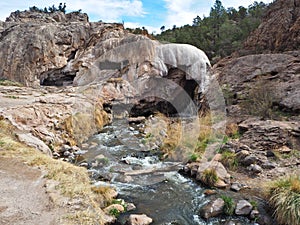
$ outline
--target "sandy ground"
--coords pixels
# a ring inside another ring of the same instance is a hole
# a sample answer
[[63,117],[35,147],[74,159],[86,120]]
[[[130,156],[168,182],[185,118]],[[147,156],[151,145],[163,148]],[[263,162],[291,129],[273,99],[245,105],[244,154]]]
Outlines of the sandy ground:
[[42,177],[42,174],[40,170],[30,167],[21,162],[16,159],[4,158],[0,158],[0,225],[55,225],[60,224],[58,219],[62,213],[60,209],[54,207],[46,191],[45,185],[45,181]]

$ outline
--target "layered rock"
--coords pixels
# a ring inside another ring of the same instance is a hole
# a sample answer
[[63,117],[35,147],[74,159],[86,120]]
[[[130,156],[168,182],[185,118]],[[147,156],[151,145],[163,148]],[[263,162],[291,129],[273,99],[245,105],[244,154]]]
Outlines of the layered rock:
[[[266,54],[252,55],[236,58],[225,59],[216,64],[213,69],[214,73],[218,74],[219,81],[223,87],[225,97],[229,98],[231,105],[235,105],[241,103],[245,100],[247,100],[248,95],[251,88],[261,85],[262,89],[273,91],[273,104],[279,106],[279,110],[296,114],[300,111],[300,92],[298,87],[300,86],[300,52],[289,52],[291,53],[273,54]],[[234,107],[232,107],[232,111],[234,111]]]
[[[109,49],[113,38],[124,37],[123,25],[119,24],[89,23],[88,18],[86,14],[76,13],[64,14],[60,12],[50,13],[42,13],[26,11],[12,13],[3,24],[3,31],[1,32],[0,43],[2,49],[1,56],[3,59],[0,63],[1,66],[0,77],[20,82],[27,86],[32,86],[36,87],[41,84],[48,85],[56,84],[61,86],[65,83],[71,83],[76,73],[84,63],[88,63],[87,59],[99,56],[101,52]],[[110,43],[101,42],[111,37]],[[99,51],[94,50],[95,47]]]
[[279,52],[295,50],[299,47],[300,43],[300,0],[277,0],[270,4],[262,23],[260,25],[248,38],[244,45],[243,49],[240,53],[244,55],[251,53],[264,53]]
[[0,118],[9,120],[17,129],[16,134],[19,140],[44,152],[51,155],[52,150],[59,151],[62,145],[66,144],[72,146],[79,145],[89,137],[101,129],[106,124],[110,122],[110,116],[103,110],[102,99],[95,96],[89,96],[81,94],[75,89],[70,88],[63,91],[59,91],[55,88],[42,90],[22,87],[10,87],[0,86]]

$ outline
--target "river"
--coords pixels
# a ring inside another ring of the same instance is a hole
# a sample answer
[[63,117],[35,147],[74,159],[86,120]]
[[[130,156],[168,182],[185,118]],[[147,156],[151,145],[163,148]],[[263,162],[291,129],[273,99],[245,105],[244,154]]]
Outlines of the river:
[[90,167],[89,171],[97,184],[109,184],[117,189],[119,197],[136,205],[136,210],[121,215],[116,224],[124,224],[127,218],[130,213],[144,213],[153,219],[153,225],[171,224],[184,225],[209,225],[232,224],[248,225],[252,223],[245,218],[217,218],[206,221],[200,218],[198,210],[210,200],[203,193],[205,189],[200,184],[193,180],[182,175],[178,171],[182,166],[182,162],[174,162],[166,160],[162,161],[159,158],[159,151],[148,151],[142,143],[139,128],[143,124],[128,126],[123,126],[122,123],[115,122],[105,127],[102,132],[90,138],[88,142],[89,146],[88,151],[84,155],[85,160],[89,163]]

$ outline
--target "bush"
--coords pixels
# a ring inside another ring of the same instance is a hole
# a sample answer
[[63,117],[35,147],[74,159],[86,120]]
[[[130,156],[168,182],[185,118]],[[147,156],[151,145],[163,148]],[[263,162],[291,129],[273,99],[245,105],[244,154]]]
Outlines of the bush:
[[279,224],[286,224],[287,220],[289,223],[289,225],[300,225],[300,176],[290,176],[292,177],[284,178],[280,179],[274,182],[269,184],[268,189],[269,200],[270,204],[274,209],[274,214]]
[[239,164],[239,162],[236,156],[236,154],[227,150],[227,151],[225,150],[222,154],[221,160],[222,164],[226,166],[228,168],[232,170],[238,169],[237,168]]
[[203,171],[201,178],[201,181],[205,184],[209,186],[214,186],[218,180],[218,176],[215,169],[213,168],[209,169],[207,169]]
[[249,90],[248,95],[242,105],[242,107],[246,113],[251,114],[249,115],[259,116],[263,118],[263,119],[272,118],[274,115],[274,103],[277,101],[278,97],[276,93],[276,89],[270,85],[266,85],[266,82],[263,80],[259,80],[256,85],[252,85],[254,86]]
[[221,196],[221,197],[223,200],[225,204],[224,203],[224,207],[223,210],[225,214],[230,216],[233,215],[235,208],[235,204],[232,198],[228,196]]

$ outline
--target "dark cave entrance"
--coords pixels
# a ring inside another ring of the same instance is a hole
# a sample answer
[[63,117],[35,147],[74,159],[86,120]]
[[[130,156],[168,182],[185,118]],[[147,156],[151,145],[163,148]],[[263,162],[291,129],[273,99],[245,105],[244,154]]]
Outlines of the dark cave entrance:
[[199,84],[195,80],[191,79],[187,80],[186,77],[187,77],[185,72],[177,68],[170,68],[167,75],[164,79],[168,79],[180,86],[182,88],[178,88],[172,91],[172,100],[170,101],[154,96],[148,97],[140,100],[138,104],[134,105],[129,113],[131,117],[132,116],[148,116],[156,112],[159,112],[169,116],[175,116],[183,112],[188,112],[188,108],[193,102],[198,108],[199,102],[198,103],[199,97],[197,90]]
[[65,86],[69,86],[73,85],[73,81],[76,76],[76,74],[78,71],[67,72],[63,72],[62,69],[55,69],[43,73],[40,78],[40,85],[43,86],[59,86],[57,87]]

